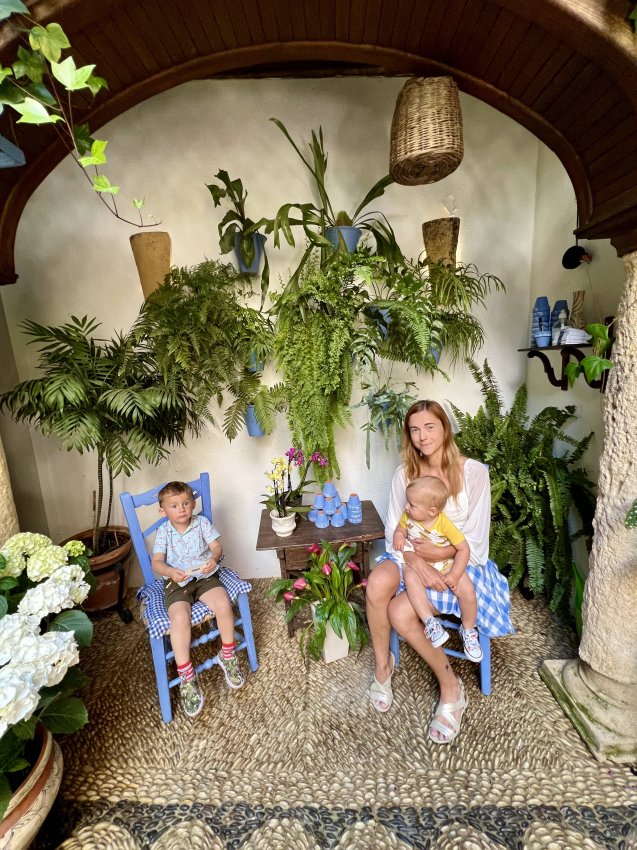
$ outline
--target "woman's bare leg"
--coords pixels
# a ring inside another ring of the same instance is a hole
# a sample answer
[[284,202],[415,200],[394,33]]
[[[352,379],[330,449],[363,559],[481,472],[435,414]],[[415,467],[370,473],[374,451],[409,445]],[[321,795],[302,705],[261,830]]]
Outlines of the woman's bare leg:
[[[437,648],[432,647],[431,642],[424,633],[421,622],[406,593],[403,593],[391,600],[389,607],[389,617],[392,626],[415,650],[431,668],[438,681],[440,688],[440,702],[445,703],[452,703],[460,699],[460,686],[457,678],[450,664],[450,660],[441,647]],[[432,730],[432,737],[442,740],[447,740],[442,733]],[[449,726],[448,722],[440,715],[436,715],[437,719],[441,721],[444,725]],[[455,712],[454,717],[459,721],[461,712]]]
[[[390,637],[391,627],[388,614],[388,607],[400,584],[400,574],[397,566],[393,561],[385,560],[376,566],[371,572],[366,590],[366,606],[368,622],[375,658],[375,674],[377,681],[383,684],[388,680],[392,670],[392,665],[390,657]],[[386,707],[384,702],[376,701],[380,707]]]

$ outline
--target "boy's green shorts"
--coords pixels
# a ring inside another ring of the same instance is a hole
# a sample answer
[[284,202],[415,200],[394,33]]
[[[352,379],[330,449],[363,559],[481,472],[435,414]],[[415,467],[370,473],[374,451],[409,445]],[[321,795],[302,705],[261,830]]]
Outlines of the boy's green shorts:
[[216,588],[223,587],[217,573],[212,574],[212,575],[189,581],[185,586],[181,587],[176,583],[171,580],[166,580],[164,588],[164,596],[166,609],[175,601],[184,601],[192,605],[200,598],[202,594],[211,589]]

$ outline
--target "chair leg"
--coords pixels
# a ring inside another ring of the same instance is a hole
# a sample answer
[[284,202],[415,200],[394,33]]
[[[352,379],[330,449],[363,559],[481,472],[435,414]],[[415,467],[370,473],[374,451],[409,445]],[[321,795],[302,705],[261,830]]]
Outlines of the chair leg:
[[248,597],[246,593],[240,593],[237,599],[240,615],[242,620],[244,636],[247,644],[247,649],[250,667],[253,673],[258,669],[258,663],[256,650],[254,640],[249,602]]
[[172,719],[172,714],[167,670],[166,651],[164,637],[150,639],[156,678],[159,699],[162,716],[164,723],[170,723]]
[[398,634],[392,627],[390,635],[390,652],[394,655],[395,663],[395,668],[399,667],[399,645],[400,639]]
[[484,635],[479,630],[479,640],[483,655],[480,667],[481,690],[483,695],[487,696],[491,694],[491,659],[490,638]]

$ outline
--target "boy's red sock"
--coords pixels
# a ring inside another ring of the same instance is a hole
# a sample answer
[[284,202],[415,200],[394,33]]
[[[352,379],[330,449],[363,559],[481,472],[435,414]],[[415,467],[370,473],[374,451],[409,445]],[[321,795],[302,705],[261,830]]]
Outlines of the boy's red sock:
[[222,655],[225,661],[226,660],[230,659],[235,656],[235,642],[228,644],[222,643]]
[[178,664],[177,669],[178,673],[181,679],[182,683],[188,682],[195,678],[195,672],[191,661],[189,661],[185,664],[180,666]]

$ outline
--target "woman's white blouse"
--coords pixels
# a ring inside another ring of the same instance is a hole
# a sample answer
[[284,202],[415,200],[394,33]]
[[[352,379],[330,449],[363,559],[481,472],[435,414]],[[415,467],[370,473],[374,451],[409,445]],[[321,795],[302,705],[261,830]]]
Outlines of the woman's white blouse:
[[[488,468],[474,459],[467,459],[464,466],[463,488],[455,500],[450,497],[443,511],[464,535],[470,547],[469,566],[485,565],[489,556],[489,541],[491,506],[491,495]],[[393,475],[390,498],[385,528],[386,550],[392,552],[393,534],[405,507],[406,499],[406,487],[404,466],[400,466]]]

